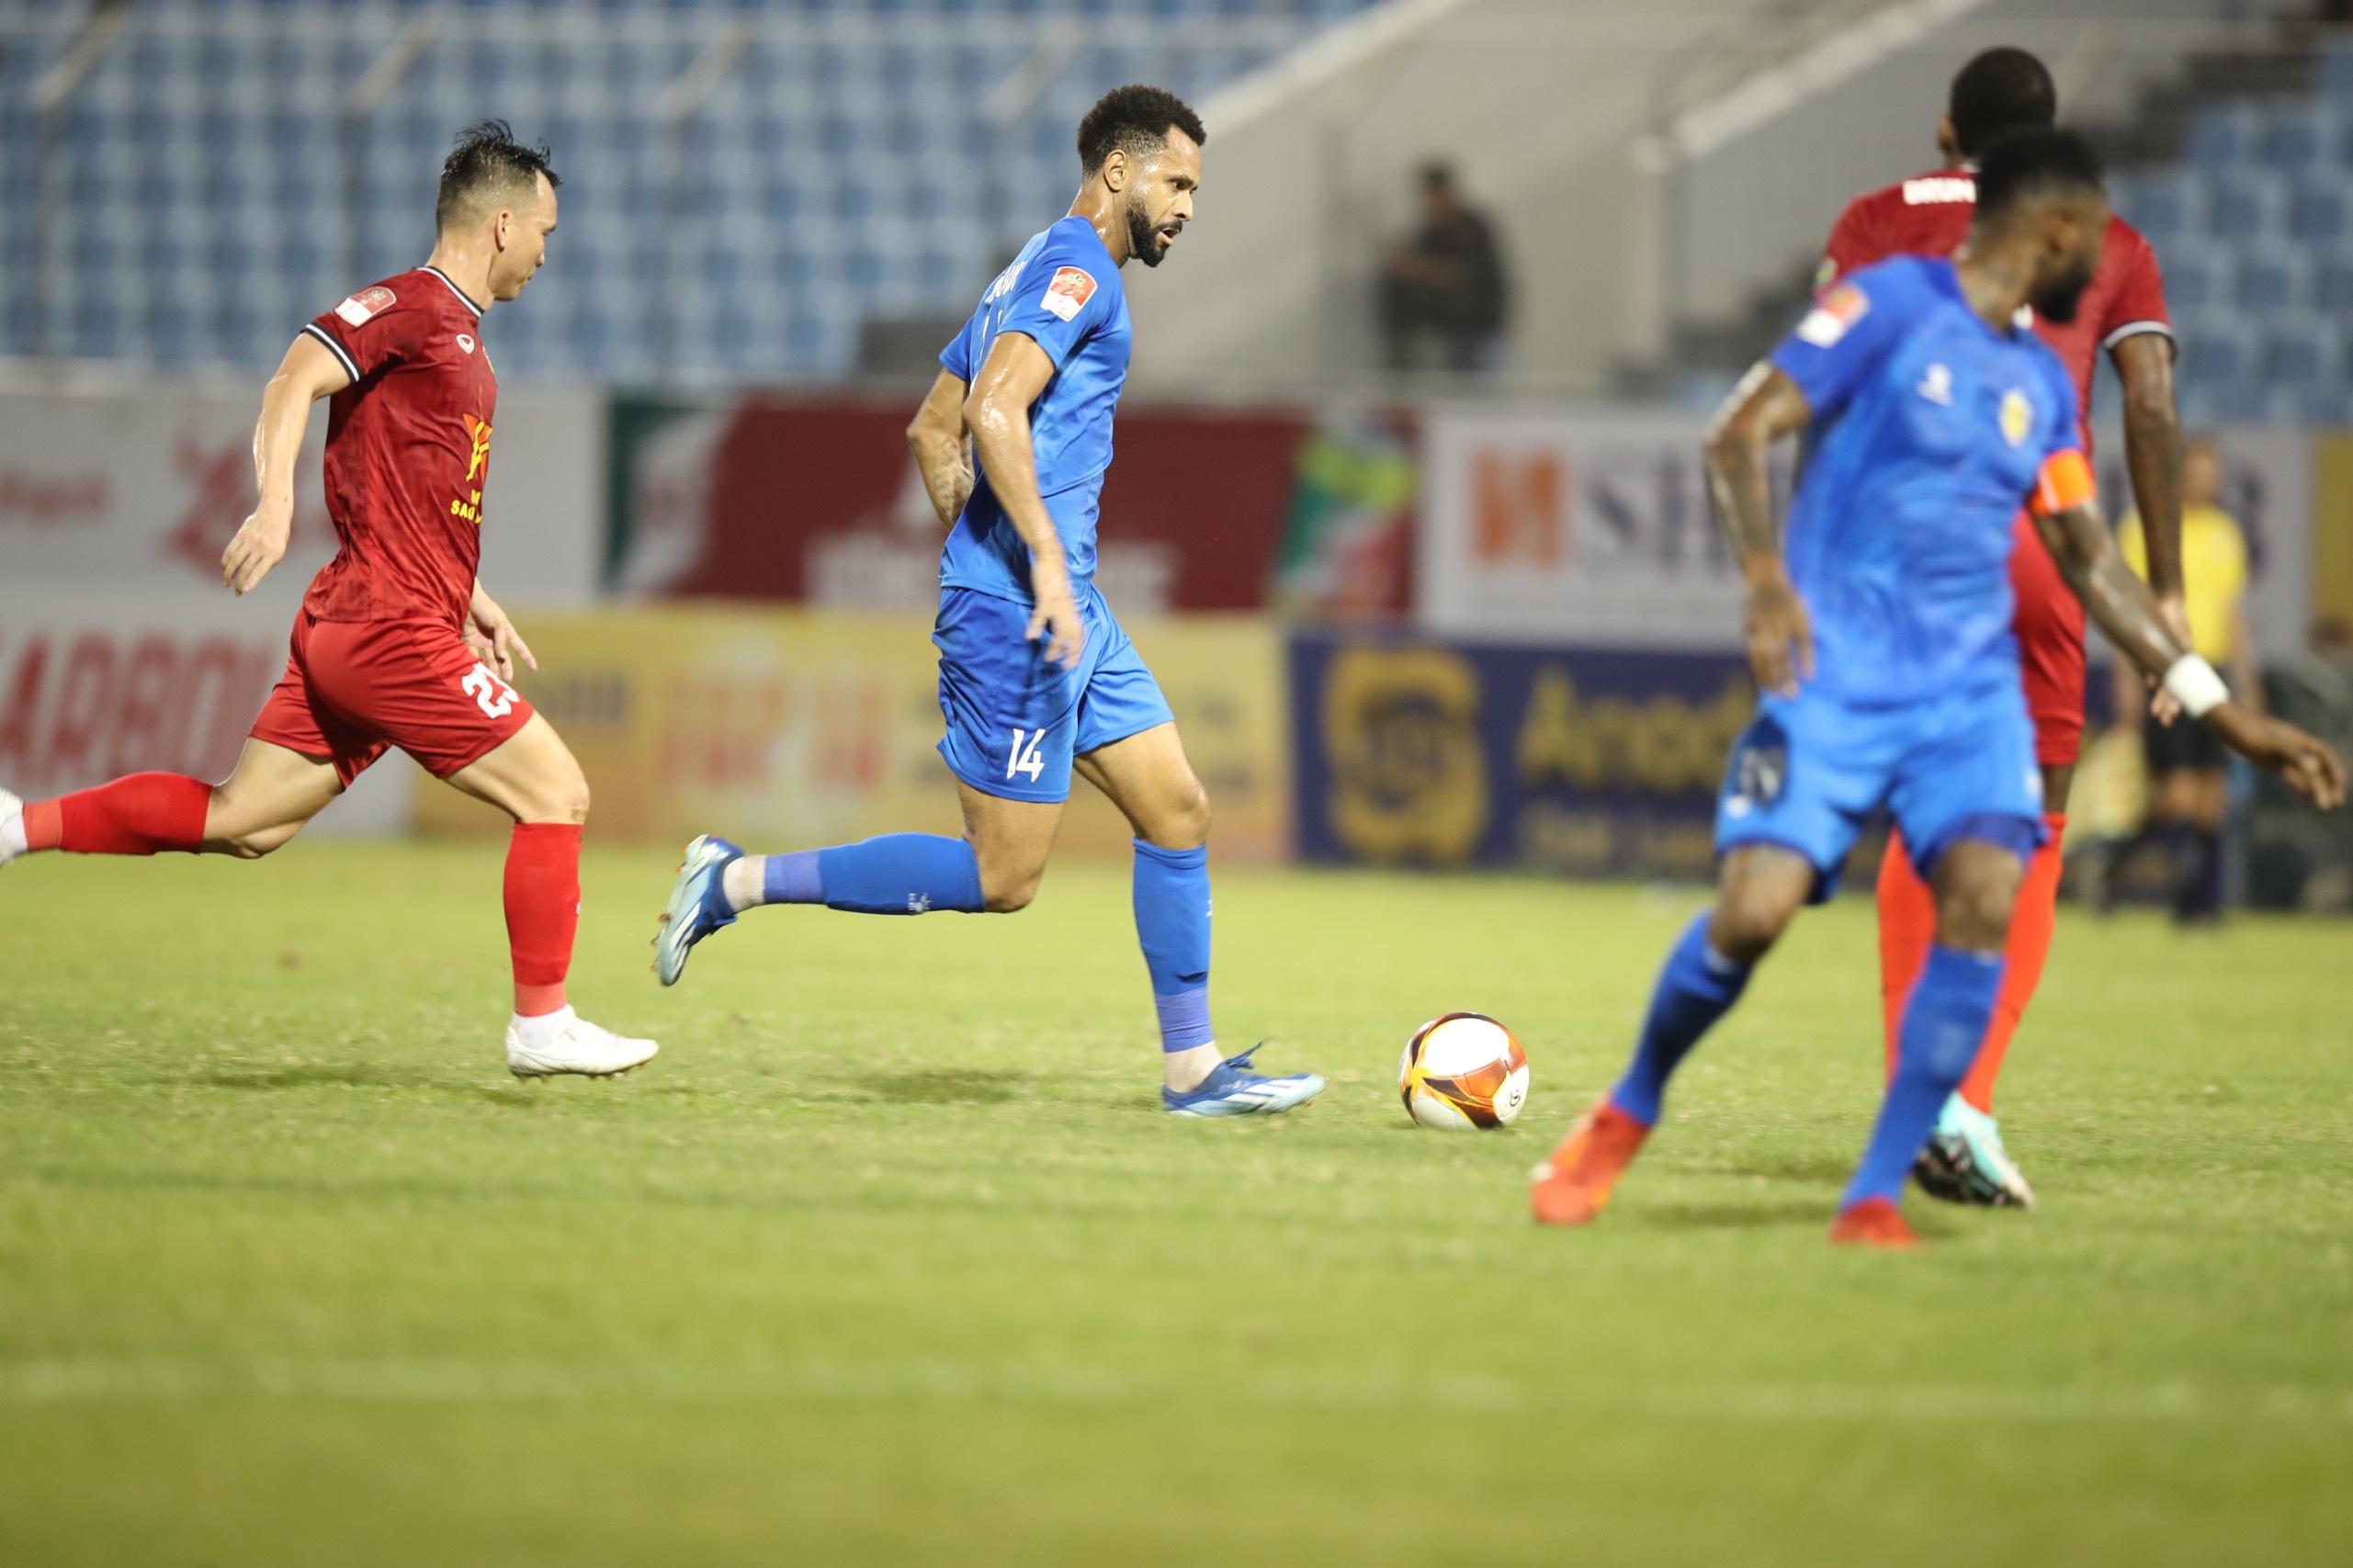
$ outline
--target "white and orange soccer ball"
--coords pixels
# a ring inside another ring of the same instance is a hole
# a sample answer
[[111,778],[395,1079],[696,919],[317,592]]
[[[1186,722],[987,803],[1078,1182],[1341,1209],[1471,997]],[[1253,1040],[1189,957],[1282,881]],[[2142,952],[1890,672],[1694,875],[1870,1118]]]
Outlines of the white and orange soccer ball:
[[1512,1032],[1497,1020],[1474,1012],[1451,1012],[1426,1022],[1414,1032],[1401,1057],[1399,1085],[1404,1106],[1416,1122],[1427,1128],[1462,1131],[1510,1126],[1523,1107],[1529,1091],[1530,1069],[1525,1052]]

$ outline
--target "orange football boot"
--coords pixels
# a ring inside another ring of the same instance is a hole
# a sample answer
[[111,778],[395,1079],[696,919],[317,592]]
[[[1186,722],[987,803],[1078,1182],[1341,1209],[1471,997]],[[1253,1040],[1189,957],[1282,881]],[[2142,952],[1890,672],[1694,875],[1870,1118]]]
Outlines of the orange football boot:
[[1885,1249],[1909,1249],[1920,1247],[1920,1239],[1909,1225],[1895,1201],[1875,1197],[1862,1200],[1840,1211],[1827,1237],[1835,1245],[1850,1245]]
[[1540,1225],[1580,1225],[1595,1220],[1607,1204],[1614,1188],[1651,1129],[1614,1105],[1605,1096],[1580,1118],[1551,1156],[1533,1172],[1530,1198],[1533,1217]]

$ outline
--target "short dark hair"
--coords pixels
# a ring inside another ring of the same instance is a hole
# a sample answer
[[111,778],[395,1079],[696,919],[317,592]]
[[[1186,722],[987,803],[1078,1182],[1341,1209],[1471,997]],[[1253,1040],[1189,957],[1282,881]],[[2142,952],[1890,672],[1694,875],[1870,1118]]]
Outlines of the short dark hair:
[[1975,159],[1995,138],[2006,132],[2051,128],[2056,121],[2056,90],[2047,69],[2036,56],[2021,49],[2005,46],[1985,50],[1967,62],[1951,83],[1947,110],[1959,152],[1965,157]]
[[1137,156],[1165,146],[1171,130],[1182,131],[1197,145],[1205,145],[1206,133],[1196,113],[1172,93],[1149,85],[1127,85],[1108,92],[1086,115],[1079,127],[1077,148],[1084,174],[1097,173],[1114,147]]
[[1982,218],[1998,217],[2005,209],[2034,195],[2101,191],[2103,171],[2098,154],[2081,135],[2067,130],[2047,129],[2016,131],[1997,138],[1984,150],[1975,176],[1977,214]]
[[1451,191],[1454,185],[1454,170],[1451,164],[1442,159],[1432,159],[1421,164],[1419,172],[1420,184],[1425,192]]
[[442,168],[437,191],[436,216],[437,229],[447,230],[462,220],[466,208],[486,196],[511,188],[536,189],[536,175],[545,175],[552,189],[562,182],[550,164],[550,150],[544,144],[526,144],[516,140],[506,121],[492,118],[466,128],[458,135]]

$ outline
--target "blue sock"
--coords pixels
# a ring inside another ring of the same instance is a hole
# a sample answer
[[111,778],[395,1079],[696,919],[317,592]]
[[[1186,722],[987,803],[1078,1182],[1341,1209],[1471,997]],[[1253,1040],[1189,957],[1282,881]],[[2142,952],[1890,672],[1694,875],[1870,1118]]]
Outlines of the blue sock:
[[1864,1155],[1840,1203],[1842,1210],[1870,1197],[1898,1201],[1915,1160],[1932,1132],[1944,1103],[1963,1079],[1976,1055],[1995,1009],[2004,969],[2002,954],[1967,953],[1940,944],[1933,946],[1904,1013],[1900,1032],[1898,1064]]
[[1712,909],[1694,918],[1673,948],[1658,977],[1633,1060],[1609,1098],[1617,1108],[1647,1125],[1658,1121],[1667,1081],[1698,1041],[1738,999],[1752,970],[1716,953],[1707,940]]
[[1136,840],[1132,890],[1134,915],[1155,998],[1165,1053],[1186,1050],[1214,1042],[1207,987],[1211,943],[1211,896],[1206,849],[1170,850]]
[[877,914],[907,915],[943,910],[979,912],[984,908],[977,858],[967,840],[936,835],[910,833],[881,836],[849,845],[768,856],[764,863],[761,904],[824,904],[834,909]]

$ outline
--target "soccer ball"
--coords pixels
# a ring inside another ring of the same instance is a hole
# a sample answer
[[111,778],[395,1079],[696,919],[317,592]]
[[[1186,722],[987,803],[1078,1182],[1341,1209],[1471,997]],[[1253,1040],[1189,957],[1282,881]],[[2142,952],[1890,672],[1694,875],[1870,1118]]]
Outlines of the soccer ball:
[[1408,1113],[1421,1126],[1443,1130],[1496,1129],[1512,1123],[1529,1094],[1530,1070],[1524,1051],[1510,1031],[1494,1019],[1473,1012],[1452,1012],[1428,1021],[1416,1031],[1405,1049],[1399,1069],[1399,1090]]

